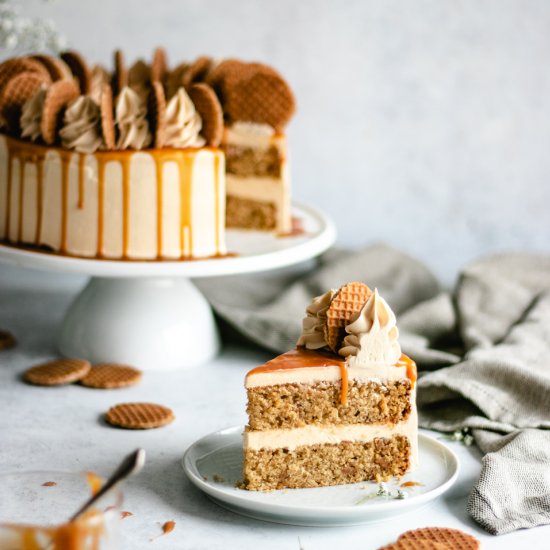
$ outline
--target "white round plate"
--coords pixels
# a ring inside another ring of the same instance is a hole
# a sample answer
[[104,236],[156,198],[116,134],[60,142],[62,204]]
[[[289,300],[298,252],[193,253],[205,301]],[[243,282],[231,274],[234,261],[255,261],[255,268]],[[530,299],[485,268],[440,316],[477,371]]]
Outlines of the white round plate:
[[378,484],[369,482],[311,489],[294,489],[265,492],[248,491],[235,488],[236,483],[242,479],[242,437],[243,427],[237,426],[213,433],[195,442],[186,452],[183,458],[183,467],[191,482],[204,492],[218,505],[242,515],[271,522],[295,525],[328,527],[361,524],[382,520],[417,509],[439,496],[450,488],[458,476],[459,464],[456,455],[442,443],[423,434],[419,433],[419,468],[398,481],[394,480],[385,484],[388,489],[395,492],[405,481],[415,481],[422,485],[402,489],[408,497],[403,500],[383,497],[367,498],[378,490]]
[[266,232],[228,229],[226,233],[228,251],[236,256],[189,261],[120,261],[88,259],[62,256],[43,252],[30,251],[0,244],[0,261],[23,267],[60,272],[70,272],[83,273],[100,277],[203,277],[219,276],[274,269],[289,266],[313,258],[323,252],[333,244],[336,236],[334,225],[323,213],[307,205],[294,203],[292,210],[293,217],[300,218],[305,233],[296,236],[282,237]]

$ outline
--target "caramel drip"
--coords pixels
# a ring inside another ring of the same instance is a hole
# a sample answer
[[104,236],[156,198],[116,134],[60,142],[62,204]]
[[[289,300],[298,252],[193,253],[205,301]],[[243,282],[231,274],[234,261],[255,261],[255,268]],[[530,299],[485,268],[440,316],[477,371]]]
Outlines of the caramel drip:
[[220,167],[220,154],[216,152],[214,154],[215,187],[215,213],[216,249],[216,253],[219,254],[220,252],[220,222],[219,218],[220,216],[219,207],[220,179],[219,175]]
[[347,367],[345,363],[340,365],[341,379],[341,391],[340,402],[342,406],[347,406],[348,398],[348,372]]
[[[181,225],[180,232],[180,247],[182,257],[188,257],[193,256],[192,210],[192,182],[193,158],[188,155],[178,155],[178,161],[180,184],[180,206],[181,210],[180,221]],[[186,235],[188,240],[189,248],[186,255],[185,239]]]
[[162,259],[163,251],[163,229],[162,225],[163,219],[163,176],[164,162],[157,158],[155,159],[156,171],[157,199],[157,257]]
[[98,227],[97,242],[97,251],[96,253],[97,257],[103,257],[104,233],[104,193],[105,171],[106,158],[99,157],[98,160],[98,222],[97,229]]
[[399,360],[396,365],[398,367],[406,367],[406,372],[408,379],[411,381],[413,389],[417,379],[417,369],[416,364],[411,358],[404,354],[402,354]]
[[37,167],[37,223],[35,236],[35,240],[38,245],[40,235],[41,217],[42,190],[43,182],[42,174],[43,170],[43,163],[46,152],[44,148],[36,145],[23,142],[6,137],[7,155],[7,196],[5,228],[5,238],[9,241],[10,224],[12,224],[14,211],[13,212],[11,206],[13,191],[13,164],[17,160],[20,166],[19,181],[18,213],[17,228],[15,240],[22,241],[23,235],[24,199],[26,163],[35,163]]
[[18,220],[17,241],[22,242],[23,216],[23,209],[24,193],[25,179],[26,161],[23,157],[20,160],[19,185],[19,213]]
[[62,170],[62,221],[61,244],[60,248],[61,252],[67,252],[67,240],[68,218],[68,196],[69,174],[71,156],[63,153],[61,156]]
[[10,219],[11,209],[12,180],[12,168],[14,160],[13,155],[13,149],[9,146],[11,142],[7,141],[8,145],[8,159],[7,182],[7,198],[6,209],[5,230],[4,234],[6,239],[9,240]]
[[37,208],[36,215],[36,225],[35,244],[40,244],[41,227],[42,221],[43,197],[43,166],[44,158],[39,156],[37,163],[37,199],[36,204]]
[[78,195],[78,199],[77,208],[81,210],[84,208],[84,194],[85,188],[84,190],[85,178],[85,154],[79,154],[79,180]]
[[128,156],[124,156],[121,160],[122,168],[122,174],[123,182],[122,180],[123,192],[123,258],[128,258],[129,238],[129,232],[130,226],[129,222],[130,202],[130,164]]

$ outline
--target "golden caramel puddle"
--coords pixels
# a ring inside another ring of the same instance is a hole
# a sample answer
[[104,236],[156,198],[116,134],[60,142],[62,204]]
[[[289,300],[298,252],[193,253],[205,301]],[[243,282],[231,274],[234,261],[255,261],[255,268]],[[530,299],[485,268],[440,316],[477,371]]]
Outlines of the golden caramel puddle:
[[[3,525],[19,536],[18,546],[13,547],[13,550],[99,550],[102,537],[105,532],[104,517],[102,513],[92,508],[73,521],[50,527],[19,524],[7,524]],[[86,472],[86,480],[93,496],[99,491],[102,485],[102,478],[91,472]],[[41,486],[48,487],[58,486],[56,481],[46,481]]]

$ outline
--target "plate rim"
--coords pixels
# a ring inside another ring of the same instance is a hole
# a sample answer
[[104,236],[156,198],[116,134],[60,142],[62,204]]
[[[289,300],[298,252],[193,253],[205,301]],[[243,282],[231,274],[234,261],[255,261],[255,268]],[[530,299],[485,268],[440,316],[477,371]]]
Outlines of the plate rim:
[[[346,518],[355,519],[368,516],[375,512],[384,512],[388,510],[401,510],[405,511],[416,506],[420,507],[437,498],[450,489],[456,481],[460,472],[460,462],[456,453],[442,442],[433,437],[419,431],[419,447],[421,439],[425,445],[431,445],[443,451],[452,462],[447,462],[447,467],[452,469],[449,478],[440,485],[430,491],[401,500],[394,500],[377,503],[367,507],[352,505],[333,507],[319,507],[311,506],[305,507],[288,504],[252,501],[243,496],[231,494],[215,487],[200,476],[196,467],[196,462],[191,459],[191,455],[198,445],[213,437],[220,436],[231,436],[244,431],[244,426],[240,425],[217,430],[198,439],[189,446],[182,457],[181,464],[183,469],[191,483],[215,501],[221,500],[225,503],[234,504],[241,507],[258,506],[260,515],[273,514],[279,517],[283,515],[298,514],[305,519],[314,515],[325,515],[329,514],[334,518],[341,519]],[[302,515],[307,511],[307,516]],[[193,471],[193,467],[197,472]]]

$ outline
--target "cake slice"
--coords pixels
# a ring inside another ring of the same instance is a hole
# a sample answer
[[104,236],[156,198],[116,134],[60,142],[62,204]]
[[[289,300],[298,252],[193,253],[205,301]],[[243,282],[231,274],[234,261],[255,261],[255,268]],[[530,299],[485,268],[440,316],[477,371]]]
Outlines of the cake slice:
[[[246,377],[249,421],[244,434],[244,488],[251,490],[270,490],[286,488],[304,488],[389,479],[392,475],[399,478],[417,465],[417,419],[415,399],[416,366],[412,360],[401,353],[395,316],[384,299],[361,283],[349,283],[336,292],[330,291],[316,299],[308,306],[302,334],[296,348],[249,372]],[[334,328],[339,323],[345,327],[345,335],[334,338]],[[331,336],[338,353],[327,346],[327,335]]]
[[275,131],[270,125],[247,122],[237,122],[225,128],[222,145],[226,158],[226,185],[227,193],[226,222],[228,227],[273,231],[279,234],[287,234],[291,231],[290,190],[286,137],[284,133]]

